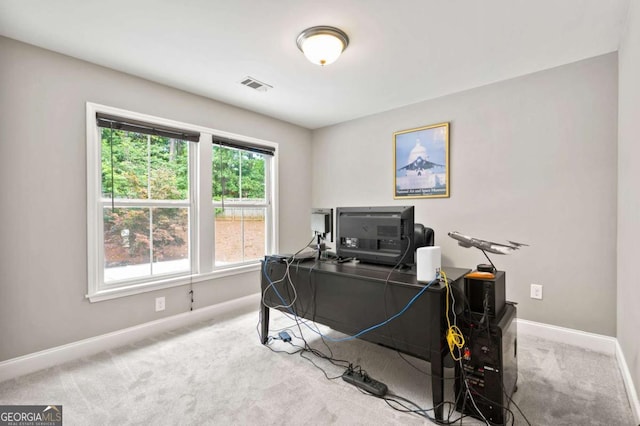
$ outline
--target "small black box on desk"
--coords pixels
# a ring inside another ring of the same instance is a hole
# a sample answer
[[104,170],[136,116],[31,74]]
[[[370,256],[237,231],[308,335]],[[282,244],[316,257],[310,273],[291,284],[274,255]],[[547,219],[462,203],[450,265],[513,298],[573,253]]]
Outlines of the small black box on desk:
[[468,302],[466,309],[472,313],[481,314],[485,314],[485,303],[488,317],[493,318],[499,317],[504,309],[506,297],[505,292],[505,271],[497,271],[494,273],[473,271],[465,276],[464,281],[464,286],[465,296]]

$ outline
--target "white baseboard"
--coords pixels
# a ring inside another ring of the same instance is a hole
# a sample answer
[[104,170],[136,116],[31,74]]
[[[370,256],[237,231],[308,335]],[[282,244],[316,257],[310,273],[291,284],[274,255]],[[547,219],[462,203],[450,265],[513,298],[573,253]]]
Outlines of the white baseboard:
[[80,358],[96,354],[103,351],[122,346],[156,335],[218,316],[233,312],[248,312],[259,308],[261,293],[251,295],[172,316],[98,336],[0,362],[0,382],[4,381]]
[[640,425],[640,402],[627,364],[624,355],[617,339],[612,337],[540,323],[521,319],[517,319],[518,335],[531,335],[583,348],[610,355],[615,355],[623,380],[629,402],[634,416],[635,422]]
[[616,349],[617,339],[613,337],[596,334],[552,325],[525,320],[521,319],[517,319],[518,335],[530,335],[543,338],[557,342],[564,343],[605,354],[616,355]]
[[619,342],[616,341],[616,356],[627,394],[633,414],[634,414],[635,422],[640,425],[640,401],[634,385],[630,371]]

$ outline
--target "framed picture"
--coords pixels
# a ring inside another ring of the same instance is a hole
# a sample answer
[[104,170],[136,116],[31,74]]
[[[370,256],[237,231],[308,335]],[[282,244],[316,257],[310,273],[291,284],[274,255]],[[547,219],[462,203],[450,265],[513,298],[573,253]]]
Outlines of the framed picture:
[[426,198],[449,197],[449,122],[401,131],[394,133],[394,198]]

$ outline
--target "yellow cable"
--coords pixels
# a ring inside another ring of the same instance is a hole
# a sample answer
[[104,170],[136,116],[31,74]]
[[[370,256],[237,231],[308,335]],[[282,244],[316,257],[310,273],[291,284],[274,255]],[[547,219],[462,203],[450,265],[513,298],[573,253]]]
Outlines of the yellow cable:
[[454,352],[454,346],[461,350],[464,345],[465,341],[461,331],[455,324],[452,327],[449,318],[449,296],[450,290],[448,280],[444,271],[441,271],[441,274],[444,280],[446,289],[446,316],[448,328],[447,330],[446,337],[450,352],[454,360],[457,361],[461,359],[460,355],[457,358]]

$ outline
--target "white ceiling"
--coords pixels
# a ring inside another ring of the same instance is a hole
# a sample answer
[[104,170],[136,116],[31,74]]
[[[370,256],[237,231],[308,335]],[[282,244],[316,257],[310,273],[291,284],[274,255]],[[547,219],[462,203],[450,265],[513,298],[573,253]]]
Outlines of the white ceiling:
[[[626,19],[628,0],[212,0],[0,0],[0,34],[15,39],[313,129],[603,54],[617,50]],[[308,62],[297,48],[295,41],[300,31],[315,25],[338,26],[350,36],[350,45],[336,63],[321,68]],[[267,92],[257,92],[238,83],[248,75],[275,87]]]

